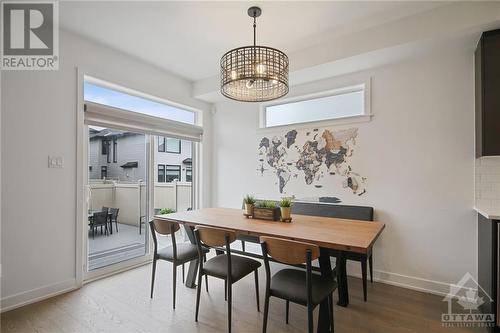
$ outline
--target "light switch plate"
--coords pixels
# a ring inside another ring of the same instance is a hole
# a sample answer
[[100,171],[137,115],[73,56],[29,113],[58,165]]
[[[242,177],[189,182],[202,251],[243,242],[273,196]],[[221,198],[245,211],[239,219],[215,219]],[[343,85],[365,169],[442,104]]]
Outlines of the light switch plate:
[[63,168],[64,164],[64,161],[62,156],[49,156],[48,159],[48,167],[51,168]]

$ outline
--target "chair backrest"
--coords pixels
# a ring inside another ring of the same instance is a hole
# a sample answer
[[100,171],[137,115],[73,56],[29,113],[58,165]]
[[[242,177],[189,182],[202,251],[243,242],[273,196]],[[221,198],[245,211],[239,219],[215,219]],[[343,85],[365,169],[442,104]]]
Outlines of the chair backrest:
[[111,215],[112,220],[115,221],[117,220],[118,212],[119,214],[119,209],[117,208],[109,208],[109,212]]
[[196,229],[197,239],[204,245],[210,247],[220,247],[228,245],[236,240],[236,234],[234,231],[221,228],[208,227],[202,226],[197,226]]
[[104,212],[97,212],[93,213],[93,215],[92,220],[93,224],[99,225],[106,224],[107,222],[107,212],[103,211]]
[[151,221],[153,230],[162,235],[168,235],[173,234],[179,230],[180,228],[179,224],[175,222],[167,221],[165,220],[155,219]]
[[109,207],[107,207],[103,206],[101,210],[101,212],[105,212],[108,213],[109,209]]
[[314,260],[318,258],[320,254],[320,250],[318,246],[314,244],[307,243],[272,237],[261,236],[260,239],[261,243],[265,244],[265,255],[268,255],[279,262],[292,265],[302,264],[307,262],[307,254],[310,250],[310,260]]

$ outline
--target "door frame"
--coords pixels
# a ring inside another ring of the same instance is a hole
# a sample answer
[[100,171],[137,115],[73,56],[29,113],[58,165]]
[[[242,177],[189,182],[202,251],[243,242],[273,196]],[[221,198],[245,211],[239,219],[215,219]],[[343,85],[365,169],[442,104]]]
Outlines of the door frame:
[[[75,270],[77,287],[81,287],[85,283],[149,263],[152,259],[152,243],[147,222],[145,226],[146,240],[146,254],[140,257],[127,260],[91,271],[87,271],[88,249],[87,224],[87,206],[86,202],[88,187],[88,127],[85,123],[84,106],[84,88],[85,76],[96,77],[90,72],[81,67],[76,67],[77,77],[76,136],[76,170],[77,176],[76,185],[76,227]],[[147,154],[146,158],[150,163],[147,171],[148,193],[147,201],[149,216],[153,216],[154,210],[154,178],[155,174],[154,155],[154,136],[150,134],[145,134],[147,142]],[[192,158],[193,172],[191,200],[193,208],[197,208],[202,199],[199,185],[194,185],[202,179],[193,174],[199,175],[200,165],[201,143],[195,144],[193,141]],[[195,124],[199,123],[201,111],[192,107],[180,104],[156,97],[155,101],[161,101],[166,104],[186,109],[195,112]],[[99,76],[99,79],[112,85],[113,81]]]

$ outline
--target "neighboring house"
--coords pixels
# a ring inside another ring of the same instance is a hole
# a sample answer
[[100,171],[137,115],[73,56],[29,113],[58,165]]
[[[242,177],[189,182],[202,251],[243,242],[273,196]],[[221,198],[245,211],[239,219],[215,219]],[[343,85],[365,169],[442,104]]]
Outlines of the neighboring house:
[[[145,136],[141,134],[108,129],[97,130],[90,127],[89,132],[89,179],[109,179],[133,182],[146,179],[146,143]],[[154,141],[155,161],[154,181],[160,183],[170,182],[176,179],[182,182],[192,182],[192,162],[191,158],[192,142],[171,138],[155,137]]]
[[156,162],[155,181],[159,183],[170,182],[176,179],[181,182],[192,182],[192,142],[173,138],[161,137],[157,137],[155,141]]

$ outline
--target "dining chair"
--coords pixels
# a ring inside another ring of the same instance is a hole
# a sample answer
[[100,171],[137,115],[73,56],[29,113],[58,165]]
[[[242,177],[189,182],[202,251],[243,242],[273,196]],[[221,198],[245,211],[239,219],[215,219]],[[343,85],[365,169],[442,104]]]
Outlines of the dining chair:
[[107,218],[108,215],[107,211],[102,211],[100,212],[94,212],[92,216],[92,225],[91,223],[92,231],[92,236],[93,240],[95,238],[95,234],[96,228],[100,226],[101,228],[101,235],[103,231],[103,225],[105,230],[105,234],[108,235]]
[[[258,273],[258,268],[262,265],[258,261],[248,258],[231,254],[231,248],[230,244],[236,240],[236,234],[234,231],[218,228],[197,226],[194,233],[197,245],[200,265],[199,268],[197,292],[195,318],[196,323],[198,318],[201,288],[201,280],[203,275],[210,276],[225,280],[225,293],[227,300],[228,324],[228,332],[231,332],[232,285],[244,277],[254,272],[257,306],[257,311],[260,311],[259,306]],[[204,263],[201,259],[205,248],[214,248],[220,251],[224,251],[227,253],[217,255]]]
[[[262,237],[260,238],[266,274],[266,285],[263,327],[263,333],[267,331],[267,325],[269,306],[269,300],[271,296],[286,300],[286,322],[288,325],[289,309],[289,302],[299,304],[307,307],[308,315],[308,332],[313,333],[313,309],[328,297],[331,331],[334,332],[333,304],[333,294],[337,285],[335,279],[322,277],[321,275],[312,273],[312,261],[318,258],[320,254],[320,250],[317,245],[295,241],[271,237]],[[269,256],[278,262],[291,265],[306,264],[306,270],[292,269],[285,268],[280,270],[271,277],[269,261]]]
[[[175,234],[180,228],[178,223],[162,220],[156,220],[156,219],[149,222],[154,247],[152,273],[151,288],[151,293],[150,297],[153,298],[153,294],[155,278],[156,266],[157,260],[164,260],[173,263],[173,309],[175,309],[176,299],[176,289],[177,267],[182,265],[183,282],[184,280],[184,264],[198,258],[198,249],[195,244],[187,243],[181,243],[177,244]],[[156,234],[165,235],[171,235],[172,245],[158,250],[158,242]],[[205,254],[210,251],[207,249],[202,249],[202,253],[201,258],[206,260]],[[206,278],[206,287],[208,292],[208,281]]]
[[113,222],[115,223],[116,230],[118,233],[117,217],[118,219],[119,208],[109,208],[110,220],[111,227]]

